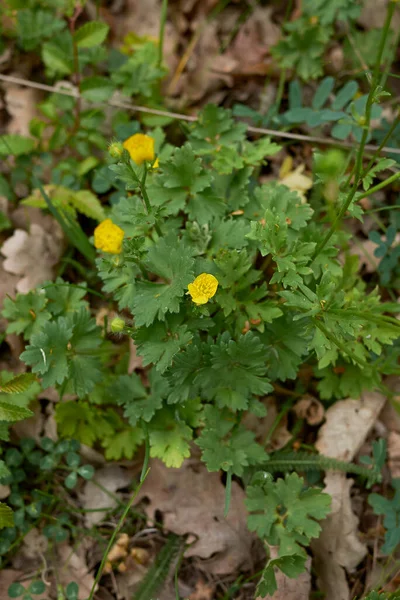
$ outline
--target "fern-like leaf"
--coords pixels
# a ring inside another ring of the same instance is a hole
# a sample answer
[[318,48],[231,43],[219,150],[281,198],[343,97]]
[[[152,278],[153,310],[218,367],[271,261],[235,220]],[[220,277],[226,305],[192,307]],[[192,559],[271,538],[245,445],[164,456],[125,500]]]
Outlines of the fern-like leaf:
[[133,599],[134,600],[149,600],[157,597],[157,592],[165,582],[169,574],[171,565],[179,553],[181,546],[181,538],[175,535],[170,534],[166,543],[156,558],[152,566],[147,573]]
[[0,393],[13,394],[17,394],[22,393],[28,390],[31,384],[36,380],[36,376],[32,373],[23,373],[18,375],[11,380],[4,384],[0,386]]
[[13,527],[14,525],[13,511],[10,507],[3,503],[0,503],[0,529],[2,529],[8,527]]
[[352,473],[365,477],[369,479],[375,474],[375,479],[379,479],[379,474],[375,472],[373,468],[364,467],[356,464],[317,454],[313,455],[306,452],[279,452],[272,455],[272,456],[265,465],[266,470],[270,472],[309,471],[327,471],[331,470]]

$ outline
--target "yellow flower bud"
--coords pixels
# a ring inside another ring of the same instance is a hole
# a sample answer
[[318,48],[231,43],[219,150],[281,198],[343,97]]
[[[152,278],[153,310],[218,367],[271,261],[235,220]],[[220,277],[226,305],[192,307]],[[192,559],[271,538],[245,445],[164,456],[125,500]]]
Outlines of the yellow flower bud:
[[193,282],[188,285],[188,292],[192,298],[193,302],[198,305],[205,304],[214,296],[217,290],[218,285],[218,281],[216,277],[211,274],[205,273],[201,273]]
[[98,249],[108,253],[119,254],[122,248],[122,241],[124,237],[124,231],[110,220],[112,219],[106,219],[97,226],[94,232],[94,246]]
[[119,333],[123,331],[125,327],[125,321],[119,317],[115,317],[111,322],[110,324],[110,328],[112,333]]
[[129,153],[131,158],[137,165],[141,165],[145,161],[151,162],[155,159],[154,144],[154,139],[147,135],[138,133],[133,135],[123,142],[123,146]]

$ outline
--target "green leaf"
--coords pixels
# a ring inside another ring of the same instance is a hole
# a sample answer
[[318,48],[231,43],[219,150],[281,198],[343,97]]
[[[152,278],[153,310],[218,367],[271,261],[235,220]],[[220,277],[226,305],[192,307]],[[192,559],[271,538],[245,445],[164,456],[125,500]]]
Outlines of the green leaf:
[[244,148],[243,157],[244,163],[254,166],[261,162],[266,162],[265,159],[266,157],[274,155],[282,149],[283,147],[271,141],[270,137],[265,137],[253,142],[246,142]]
[[61,315],[66,315],[80,310],[82,307],[86,309],[88,306],[88,302],[82,299],[87,294],[86,287],[86,282],[82,282],[79,287],[70,284],[66,282],[61,278],[57,278],[54,283],[45,284],[45,289],[48,300],[48,308],[51,313],[56,316]]
[[390,500],[378,494],[373,493],[368,496],[368,501],[377,515],[384,515],[383,524],[386,530],[385,535],[385,542],[381,549],[382,552],[386,554],[390,554],[397,548],[400,543],[400,478],[396,478],[391,482],[395,491],[394,497]]
[[266,375],[265,354],[265,348],[255,333],[249,332],[239,337],[237,341],[231,339],[227,331],[218,338],[216,343],[210,347],[209,361],[198,373],[195,381],[202,389],[204,398],[215,401],[218,407],[228,407],[233,411],[246,409],[252,395],[262,396],[273,390]]
[[136,426],[141,419],[147,422],[151,421],[157,411],[162,407],[163,401],[167,396],[169,389],[168,382],[164,379],[152,368],[149,375],[150,387],[148,390],[144,387],[139,376],[135,373],[128,375],[119,376],[117,380],[112,387],[112,392],[118,403],[124,407],[124,416],[132,427]]
[[213,104],[209,104],[200,112],[197,122],[190,126],[191,128],[189,140],[196,153],[203,154],[212,154],[216,157],[222,147],[233,147],[237,144],[244,142],[247,125],[241,122],[236,122],[232,117],[232,111],[217,106]]
[[78,477],[76,472],[72,472],[65,478],[64,483],[64,484],[68,489],[72,489],[77,485]]
[[0,383],[0,393],[11,394],[19,394],[27,391],[32,384],[32,383],[36,381],[36,377],[31,373],[23,373],[14,377],[6,383]]
[[284,219],[290,229],[297,231],[307,226],[308,221],[310,220],[314,211],[307,202],[303,204],[297,193],[292,191],[285,186],[273,182],[268,184],[265,184],[256,189],[255,194],[260,207],[278,215],[284,215]]
[[40,595],[44,593],[46,589],[45,583],[43,581],[39,580],[40,581],[33,581],[29,586],[28,590],[31,594],[36,595]]
[[96,440],[101,440],[115,436],[115,424],[116,414],[112,411],[99,410],[98,408],[83,401],[65,401],[57,404],[55,417],[58,425],[60,434],[64,437],[75,439],[89,446],[93,446]]
[[287,68],[294,69],[299,77],[305,81],[316,78],[323,74],[323,56],[326,46],[332,35],[332,31],[331,27],[317,23],[314,25],[310,24],[309,16],[304,16],[292,22],[286,22],[284,28],[286,35],[271,49],[271,53],[278,59],[281,68]]
[[60,31],[65,28],[66,24],[62,19],[57,18],[54,12],[50,10],[34,9],[27,8],[22,10],[17,10],[17,25],[16,29],[20,44],[24,50],[29,51],[33,50],[39,46],[44,40],[56,35]]
[[49,70],[51,72],[62,76],[71,74],[73,71],[73,62],[71,54],[62,47],[53,42],[47,42],[42,45],[42,58],[44,63]]
[[157,318],[161,321],[167,312],[175,313],[179,312],[180,303],[189,283],[194,279],[193,270],[193,261],[184,245],[171,237],[161,239],[149,249],[145,262],[148,269],[169,282],[164,284],[158,283],[138,282],[136,288],[136,294],[133,300],[133,311],[136,326],[148,326]]
[[27,365],[32,366],[32,373],[39,373],[42,377],[43,387],[46,388],[62,383],[69,373],[69,367],[67,357],[67,346],[72,336],[72,327],[65,317],[59,317],[57,321],[45,323],[40,333],[34,334],[31,338],[30,343],[20,357]]
[[159,458],[165,463],[167,467],[180,468],[184,460],[190,456],[190,448],[189,443],[193,435],[191,428],[186,425],[183,421],[176,421],[172,415],[166,411],[159,411],[158,418],[151,423],[151,427],[149,435],[150,439],[150,456],[154,458]]
[[115,260],[111,260],[107,258],[101,257],[96,260],[98,272],[100,277],[103,281],[103,285],[102,290],[107,293],[112,293],[114,299],[118,304],[119,309],[129,308],[132,311],[134,307],[134,302],[136,285],[135,283],[139,270],[136,264],[128,264],[123,262],[119,257]]
[[239,477],[243,475],[244,468],[253,465],[259,464],[266,460],[267,456],[264,449],[255,442],[255,434],[248,430],[242,425],[237,426],[231,414],[224,412],[210,405],[206,405],[204,410],[205,416],[205,426],[195,443],[202,449],[202,460],[206,463],[208,471],[230,471]]
[[294,554],[296,555],[283,556],[269,561],[264,569],[256,591],[256,596],[259,597],[273,596],[278,588],[275,573],[275,568],[279,568],[286,575],[291,578],[297,578],[305,570],[306,556]]
[[26,137],[21,135],[15,134],[9,134],[0,136],[0,156],[6,157],[11,155],[14,156],[19,156],[24,154],[28,154],[34,150],[36,143],[34,139]]
[[[318,521],[326,517],[330,509],[331,497],[317,488],[304,489],[304,480],[295,473],[291,473],[283,479],[279,478],[276,482],[268,479],[263,481],[261,485],[248,486],[246,491],[247,495],[246,504],[249,511],[248,524],[250,530],[255,531],[271,545],[280,545],[280,555],[291,554],[300,554],[304,552],[302,546],[318,536],[321,530]],[[268,468],[268,461],[265,467]]]
[[10,402],[0,401],[0,421],[15,422],[31,417],[34,413],[28,409],[23,407],[17,406],[11,403],[11,399]]
[[76,209],[79,212],[90,218],[100,222],[106,218],[105,212],[103,207],[95,194],[88,190],[81,190],[76,192],[75,192],[70,195],[70,202]]
[[171,318],[163,322],[154,322],[150,327],[137,329],[134,335],[134,339],[138,349],[138,354],[143,357],[143,367],[153,363],[158,371],[162,373],[170,366],[175,355],[190,342],[193,336],[186,325],[181,324],[180,322]]
[[81,84],[81,93],[83,98],[91,102],[98,103],[106,102],[110,98],[114,91],[115,87],[113,83],[109,78],[101,76],[93,76],[84,78]]
[[8,589],[8,595],[12,598],[16,598],[20,596],[26,592],[26,590],[23,585],[17,582],[10,585]]
[[104,438],[101,443],[105,450],[105,456],[107,460],[120,460],[124,458],[131,460],[135,454],[136,450],[142,443],[144,438],[143,431],[139,428],[128,428],[117,433],[114,431],[113,435],[108,438]]
[[98,21],[90,21],[82,26],[76,31],[74,36],[76,44],[80,48],[91,48],[99,45],[106,39],[109,29],[108,25],[106,23]]
[[40,333],[45,323],[51,318],[51,314],[46,310],[47,302],[46,295],[40,292],[32,291],[25,294],[17,294],[14,300],[8,297],[4,298],[4,306],[2,314],[9,322],[7,329],[7,333],[15,333],[19,334],[23,333],[25,339],[29,339],[35,334]]
[[[14,526],[14,522],[13,513],[12,509],[5,504],[0,501],[0,529]],[[12,597],[17,597],[22,594],[19,593],[15,595],[10,594],[10,587],[9,590],[9,595]],[[19,584],[13,584],[16,585],[21,585]]]
[[201,195],[199,199],[199,193],[209,188],[212,181],[212,174],[204,169],[201,159],[196,157],[190,144],[186,143],[183,147],[175,149],[173,156],[162,164],[162,172],[159,174],[155,173],[153,180],[149,182],[148,190],[153,203],[157,206],[167,206],[169,214],[177,214],[179,210],[183,210],[187,202],[191,199],[191,215],[195,209],[196,203],[201,203]]
[[329,25],[333,24],[335,20],[344,21],[347,23],[358,18],[361,8],[359,1],[349,0],[337,0],[333,3],[328,0],[305,0],[304,5],[304,9],[309,16],[317,16],[322,25]]

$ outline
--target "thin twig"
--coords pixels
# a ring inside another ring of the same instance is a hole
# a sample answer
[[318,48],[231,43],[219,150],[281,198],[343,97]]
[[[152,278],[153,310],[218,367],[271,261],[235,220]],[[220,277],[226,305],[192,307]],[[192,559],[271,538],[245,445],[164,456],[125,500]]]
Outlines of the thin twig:
[[[247,126],[247,132],[268,135],[272,137],[285,138],[291,140],[295,140],[324,145],[331,145],[339,147],[354,149],[357,145],[355,142],[350,142],[336,140],[332,138],[306,135],[287,132],[272,129]],[[106,105],[127,110],[167,117],[174,119],[190,122],[196,122],[199,118],[196,116],[150,108],[126,102],[111,100],[110,101],[101,103],[93,103],[97,105]],[[70,82],[61,82],[56,86],[52,86],[12,76],[0,74],[0,81],[3,81],[62,95],[78,98],[80,95],[75,88],[74,90],[59,87],[63,85],[70,87]],[[389,147],[385,146],[379,150],[385,153],[400,154],[400,148]],[[370,151],[375,151],[379,149],[379,146],[371,144],[366,144],[364,149]]]

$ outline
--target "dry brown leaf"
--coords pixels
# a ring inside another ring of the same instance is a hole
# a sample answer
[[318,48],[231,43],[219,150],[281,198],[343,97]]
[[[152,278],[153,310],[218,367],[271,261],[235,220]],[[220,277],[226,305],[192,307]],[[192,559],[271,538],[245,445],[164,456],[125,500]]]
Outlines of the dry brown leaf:
[[0,259],[0,311],[3,307],[3,303],[6,296],[14,297],[16,287],[20,278],[16,275],[8,272],[4,268],[4,260]]
[[[132,479],[132,474],[127,470],[125,470],[118,466],[110,464],[96,471],[93,480],[86,482],[81,497],[82,504],[85,509],[98,509],[115,507],[118,503],[112,496],[120,489],[129,485]],[[86,513],[85,518],[85,523],[87,527],[97,524],[105,517],[106,511],[98,511],[94,512]],[[95,485],[95,481],[110,492],[111,496]]]
[[58,262],[61,257],[63,249],[63,237],[62,230],[58,224],[54,219],[52,232],[48,233],[39,224],[31,224],[29,233],[21,229],[16,229],[11,237],[4,242],[0,250],[6,258],[3,263],[4,270],[15,275],[19,275],[20,278],[16,286],[17,291],[21,293],[26,293],[47,280],[52,279],[54,275],[53,268]]
[[305,395],[293,406],[293,410],[300,419],[305,419],[308,424],[312,425],[316,425],[322,422],[324,415],[325,411],[323,406],[319,400],[310,395]]
[[[41,98],[41,93],[36,89],[20,86],[13,83],[3,82],[2,85],[5,92],[5,103],[7,111],[11,118],[7,124],[7,133],[12,134],[18,134],[26,136],[30,136],[30,132],[29,125],[32,119],[38,116],[36,107],[39,103]],[[13,76],[22,76],[14,72]]]
[[[278,590],[271,596],[264,597],[258,596],[256,600],[308,600],[311,592],[311,558],[308,558],[305,565],[306,570],[295,579],[287,577],[281,570],[276,570],[275,574]],[[276,558],[278,553],[271,553],[271,558]]]
[[211,584],[206,582],[202,579],[199,579],[196,583],[194,591],[189,595],[189,600],[213,600],[214,594],[215,586]]
[[42,413],[40,403],[30,407],[34,414],[33,416],[13,424],[12,427],[13,432],[17,435],[18,438],[25,438],[27,437],[34,438],[38,443],[40,438],[44,423],[44,417]]
[[395,431],[390,431],[388,438],[388,455],[389,459],[388,463],[392,478],[400,478],[400,434]]
[[207,563],[207,571],[217,574],[231,573],[242,567],[249,567],[251,545],[253,538],[246,526],[246,510],[244,504],[244,490],[234,481],[232,485],[231,504],[228,517],[224,518],[225,489],[218,473],[209,473],[202,463],[188,459],[180,469],[169,469],[161,461],[155,460],[151,463],[150,472],[137,498],[137,502],[147,497],[150,502],[145,508],[147,515],[154,521],[157,509],[163,514],[163,523],[166,530],[182,535],[191,533],[199,538],[186,552],[185,556],[196,556],[206,559],[211,559]]
[[[362,10],[357,22],[367,29],[374,29],[383,27],[386,15],[386,11],[389,0],[364,0],[362,4]],[[395,10],[391,23],[391,28],[397,32],[400,28],[400,13]]]
[[4,500],[5,499],[10,495],[11,491],[10,487],[7,485],[0,484],[0,501]]
[[[350,592],[347,582],[345,569],[352,570],[360,563],[367,551],[365,545],[361,543],[357,536],[358,520],[352,509],[350,491],[353,481],[341,473],[328,472],[325,478],[325,490],[332,498],[331,514],[321,523],[322,529],[319,539],[313,541],[311,546],[315,557],[314,565],[317,573],[320,588],[326,595],[326,600],[350,600]],[[386,400],[383,395],[375,392],[367,392],[358,400],[348,399],[337,402],[326,411],[326,423],[320,428],[316,447],[321,454],[343,460],[351,461],[358,452],[375,422]]]
[[319,431],[318,439],[316,445],[317,450],[323,455],[336,458],[343,460],[350,461],[354,458],[379,415],[386,401],[385,395],[375,392],[365,392],[359,400],[349,399],[338,401],[327,410],[326,415],[326,421]]
[[37,559],[40,555],[45,553],[47,549],[48,545],[48,540],[45,536],[41,534],[37,528],[33,528],[25,535],[21,549],[23,555],[28,559]]
[[229,50],[229,55],[238,61],[238,69],[242,72],[246,72],[246,65],[257,64],[262,62],[268,54],[271,47],[277,43],[280,37],[280,29],[272,20],[273,7],[266,7],[256,6],[250,16],[240,28]]
[[364,269],[366,273],[372,273],[376,271],[381,259],[374,256],[374,252],[378,246],[371,240],[361,240],[353,237],[353,242],[349,251],[350,255],[357,255],[359,258],[359,266]]

